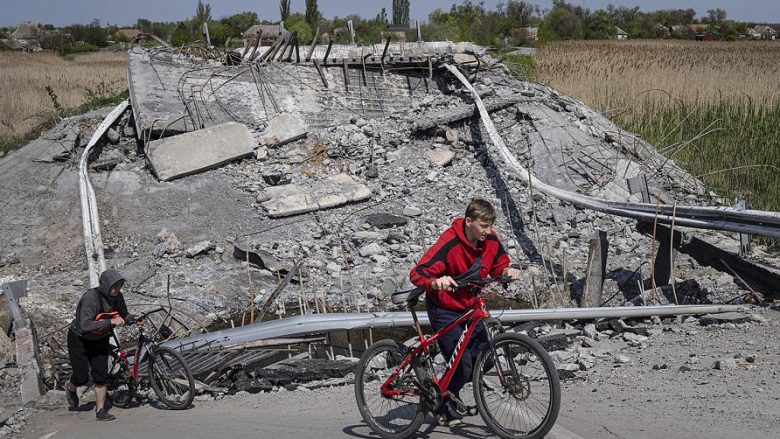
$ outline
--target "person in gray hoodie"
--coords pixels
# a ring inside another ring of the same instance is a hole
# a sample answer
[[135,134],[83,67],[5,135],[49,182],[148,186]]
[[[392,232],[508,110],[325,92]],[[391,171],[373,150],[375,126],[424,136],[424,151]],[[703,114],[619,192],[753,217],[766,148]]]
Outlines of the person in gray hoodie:
[[93,380],[96,404],[96,420],[112,420],[116,418],[107,412],[105,405],[107,393],[108,371],[108,357],[112,348],[109,339],[112,328],[123,326],[127,322],[135,321],[135,316],[129,314],[121,290],[125,280],[118,270],[110,268],[101,273],[98,287],[87,290],[82,296],[77,304],[75,316],[68,329],[67,344],[72,371],[72,375],[66,386],[66,397],[70,410],[78,410],[79,406],[77,387],[87,385],[90,373]]

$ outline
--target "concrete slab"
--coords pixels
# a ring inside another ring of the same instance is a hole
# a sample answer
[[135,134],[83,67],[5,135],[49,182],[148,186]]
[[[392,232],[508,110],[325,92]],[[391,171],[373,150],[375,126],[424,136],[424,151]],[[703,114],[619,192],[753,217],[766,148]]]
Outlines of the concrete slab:
[[204,171],[238,159],[250,156],[254,153],[255,142],[249,130],[245,125],[233,122],[223,124],[188,133],[151,142],[147,147],[147,155],[157,176],[160,180],[167,181]]
[[260,138],[262,144],[269,146],[279,146],[302,138],[306,136],[308,132],[308,127],[299,114],[289,113],[283,113],[270,120],[266,129],[261,133]]
[[337,207],[352,202],[362,201],[369,198],[371,193],[370,189],[350,175],[341,173],[312,183],[306,186],[302,186],[291,184],[266,188],[261,196],[267,200],[260,204],[265,208],[270,218],[277,218],[301,214],[322,209]]

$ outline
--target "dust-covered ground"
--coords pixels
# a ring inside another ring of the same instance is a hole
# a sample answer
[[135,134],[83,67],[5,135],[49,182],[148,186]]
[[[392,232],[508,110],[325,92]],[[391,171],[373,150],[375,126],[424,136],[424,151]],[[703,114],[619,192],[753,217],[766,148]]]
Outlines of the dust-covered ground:
[[[702,325],[700,319],[690,318],[683,324],[673,320],[634,322],[634,328],[646,328],[648,336],[634,337],[607,329],[597,332],[598,341],[581,335],[565,350],[552,352],[554,359],[573,355],[573,360],[589,364],[590,368],[574,372],[572,377],[563,379],[561,409],[556,428],[548,438],[688,438],[703,439],[736,438],[776,438],[780,416],[778,374],[780,370],[780,317],[776,311],[756,310],[748,322]],[[216,397],[199,396],[191,409],[179,412],[160,409],[152,401],[131,409],[112,409],[119,419],[108,425],[115,438],[150,437],[190,438],[229,435],[234,438],[317,438],[374,437],[362,420],[355,405],[353,386],[348,385],[330,388],[306,389]],[[25,419],[15,436],[27,439],[93,437],[101,435],[108,426],[94,420],[94,414],[88,401],[80,413],[68,412],[64,406],[61,392],[52,392],[49,405],[43,404],[22,414]],[[476,417],[453,429],[423,425],[421,437],[491,437],[480,418]]]

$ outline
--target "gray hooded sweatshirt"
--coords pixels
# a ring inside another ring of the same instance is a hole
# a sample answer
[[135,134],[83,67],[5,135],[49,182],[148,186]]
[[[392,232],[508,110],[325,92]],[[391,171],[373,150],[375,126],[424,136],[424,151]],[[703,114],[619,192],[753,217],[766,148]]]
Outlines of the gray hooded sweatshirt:
[[129,314],[122,293],[113,298],[109,296],[110,289],[117,284],[121,285],[126,281],[118,270],[110,268],[101,273],[99,287],[90,289],[83,294],[77,306],[75,317],[70,326],[71,330],[81,337],[88,340],[99,340],[109,336],[111,327],[111,318],[98,319],[99,314],[117,312],[124,320],[133,320],[128,318]]

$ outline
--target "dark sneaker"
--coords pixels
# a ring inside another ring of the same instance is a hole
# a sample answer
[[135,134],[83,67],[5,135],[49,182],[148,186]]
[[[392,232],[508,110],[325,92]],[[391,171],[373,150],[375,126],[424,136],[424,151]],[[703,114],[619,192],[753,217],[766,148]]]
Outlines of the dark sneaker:
[[436,416],[436,420],[438,425],[443,426],[450,427],[458,425],[462,423],[463,416],[455,410],[449,402],[446,402],[439,411]]
[[79,407],[79,400],[78,396],[77,391],[70,392],[66,387],[65,394],[66,400],[70,411],[77,411]]
[[103,409],[96,412],[96,419],[99,421],[111,421],[117,418]]

